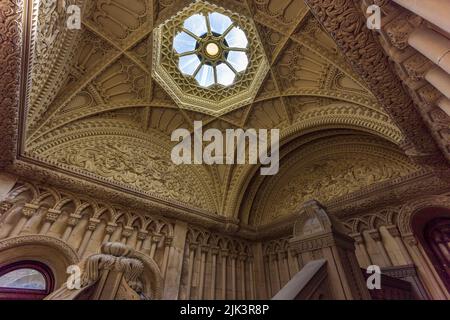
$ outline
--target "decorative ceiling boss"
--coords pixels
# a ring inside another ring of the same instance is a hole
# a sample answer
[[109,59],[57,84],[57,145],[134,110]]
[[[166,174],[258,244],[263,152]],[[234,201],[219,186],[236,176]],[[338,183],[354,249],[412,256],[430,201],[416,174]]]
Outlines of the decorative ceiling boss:
[[252,102],[256,95],[269,69],[269,65],[254,24],[251,20],[223,8],[201,1],[197,1],[180,12],[154,30],[154,44],[153,77],[182,108],[217,116],[222,115]]

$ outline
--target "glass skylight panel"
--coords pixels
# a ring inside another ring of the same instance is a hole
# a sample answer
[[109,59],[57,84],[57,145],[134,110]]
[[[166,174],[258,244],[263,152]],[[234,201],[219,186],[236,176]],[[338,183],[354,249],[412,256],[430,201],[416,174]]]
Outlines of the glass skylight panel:
[[232,23],[232,20],[228,17],[222,14],[215,12],[209,14],[209,18],[211,29],[211,31],[215,33],[220,34],[224,33]]
[[224,63],[220,63],[216,68],[217,75],[217,79],[218,83],[222,85],[227,86],[231,85],[234,81],[236,74]]
[[197,55],[195,54],[190,54],[192,55],[182,56],[179,59],[179,68],[182,73],[192,76],[199,66],[201,62]]
[[247,38],[245,34],[241,29],[237,27],[233,27],[225,37],[225,39],[227,43],[230,48],[246,48],[248,44],[248,42]]
[[174,48],[178,54],[186,53],[187,52],[194,51],[196,48],[197,41],[191,36],[184,32],[181,32],[175,36],[173,43]]
[[185,20],[184,24],[184,28],[188,30],[194,34],[199,37],[207,33],[208,31],[206,22],[206,18],[204,15],[200,14],[195,14]]
[[208,87],[215,83],[214,74],[214,69],[212,66],[204,64],[201,68],[197,74],[195,78],[200,85],[204,87]]
[[245,70],[247,67],[249,62],[247,56],[244,52],[236,51],[230,51],[228,55],[227,60],[237,72],[241,72]]
[[190,76],[194,78],[199,86],[207,88],[215,84],[225,86],[229,86],[234,83],[239,73],[245,71],[249,63],[247,53],[248,40],[243,30],[234,25],[233,21],[226,15],[216,12],[205,14],[195,13],[184,21],[180,32],[174,37],[173,44],[174,50],[180,55],[178,58],[178,69],[186,76]]

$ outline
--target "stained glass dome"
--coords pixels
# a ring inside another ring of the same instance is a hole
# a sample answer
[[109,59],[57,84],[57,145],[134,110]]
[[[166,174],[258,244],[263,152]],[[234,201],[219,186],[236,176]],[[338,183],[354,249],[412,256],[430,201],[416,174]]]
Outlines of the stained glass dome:
[[229,86],[233,84],[238,74],[246,70],[249,63],[247,55],[248,40],[246,35],[242,29],[238,26],[226,15],[216,12],[205,14],[194,14],[185,20],[181,29],[175,36],[173,40],[173,47],[175,54],[178,58],[178,68],[185,76],[192,77],[196,80],[199,86],[207,88],[213,85]]

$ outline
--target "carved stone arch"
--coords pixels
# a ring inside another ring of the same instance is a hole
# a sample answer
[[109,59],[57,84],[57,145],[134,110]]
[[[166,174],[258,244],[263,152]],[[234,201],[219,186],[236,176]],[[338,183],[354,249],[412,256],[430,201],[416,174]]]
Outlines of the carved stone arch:
[[6,202],[15,203],[21,201],[21,200],[25,202],[31,202],[35,199],[37,198],[37,191],[35,187],[31,184],[29,183],[25,183],[23,184],[18,186],[14,188],[8,194],[5,199]]
[[53,209],[58,210],[63,210],[64,207],[68,206],[72,203],[75,208],[80,205],[80,203],[77,199],[67,195],[65,195],[54,205]]
[[400,233],[404,236],[413,235],[412,224],[412,220],[415,214],[419,213],[421,210],[434,207],[437,208],[441,207],[450,210],[450,196],[431,196],[423,198],[408,203],[401,207],[398,217],[398,226]]
[[37,261],[45,264],[51,269],[55,278],[55,287],[58,288],[64,284],[68,276],[67,272],[67,267],[78,264],[80,260],[78,255],[74,249],[64,242],[56,238],[40,235],[32,235],[28,236],[20,236],[11,238],[4,240],[0,240],[0,266],[7,265],[16,262],[26,260]]
[[[378,118],[387,117],[384,113],[369,109],[371,108],[350,104],[352,103],[337,102],[323,107],[317,110],[304,114],[302,119],[282,131],[280,135],[281,140],[280,144],[282,145],[286,142],[305,134],[305,132],[312,132],[339,128],[340,129],[350,129],[369,133],[396,144],[400,144],[403,139],[401,132],[397,129],[393,123],[388,123]],[[371,117],[364,114],[376,113],[378,115]]]
[[387,224],[387,222],[386,217],[381,214],[373,214],[369,216],[369,226],[373,229],[377,230],[380,227]]
[[[117,186],[126,190],[139,193],[143,196],[158,200],[165,200],[207,210],[211,212],[218,212],[214,188],[208,187],[213,184],[208,169],[202,166],[177,166],[171,161],[170,154],[172,148],[160,139],[152,139],[148,134],[137,131],[105,127],[107,128],[91,128],[91,130],[71,130],[51,138],[35,151],[44,152],[45,157],[57,157],[62,169],[73,171],[78,175],[89,177]],[[120,162],[129,169],[117,171],[114,165],[107,165],[112,162]],[[96,157],[91,156],[95,152]]]
[[143,229],[144,229],[152,233],[158,233],[158,224],[156,220],[149,218],[145,223]]
[[93,204],[89,202],[84,202],[77,207],[75,212],[73,213],[76,215],[81,215],[86,209],[91,208],[92,208],[93,211],[94,209],[95,208]]
[[160,219],[159,221],[158,219],[159,225],[157,232],[158,233],[162,234],[164,233],[163,230],[166,230],[165,234],[169,237],[173,237],[174,235],[174,229],[172,223],[169,222],[163,219]]

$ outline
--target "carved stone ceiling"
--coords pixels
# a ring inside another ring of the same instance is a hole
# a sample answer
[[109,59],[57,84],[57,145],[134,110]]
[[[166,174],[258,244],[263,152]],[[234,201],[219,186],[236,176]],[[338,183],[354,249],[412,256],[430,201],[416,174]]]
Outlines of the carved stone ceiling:
[[[39,24],[24,135],[23,155],[77,176],[97,180],[120,188],[156,202],[162,200],[186,207],[197,208],[209,214],[237,218],[245,187],[255,171],[254,166],[175,166],[170,159],[170,151],[174,144],[169,138],[175,128],[192,128],[194,120],[202,120],[206,128],[280,128],[284,146],[304,136],[336,129],[352,130],[355,141],[348,141],[348,135],[336,132],[319,140],[321,152],[308,149],[269,183],[263,187],[263,194],[274,201],[260,212],[273,211],[264,218],[256,218],[261,224],[286,213],[309,194],[328,201],[344,183],[348,189],[338,191],[339,195],[356,191],[359,187],[407,174],[417,170],[395,147],[403,141],[402,135],[337,49],[332,39],[323,31],[302,0],[275,0],[209,1],[254,20],[270,64],[270,70],[253,102],[220,117],[179,109],[173,100],[152,78],[152,30],[188,5],[192,1],[169,0],[115,0],[65,1],[69,4],[82,5],[82,30],[66,30],[63,2],[40,1]],[[276,214],[274,206],[282,204],[273,197],[279,193],[288,206]],[[367,162],[357,147],[370,149]],[[340,152],[344,144],[354,144],[356,148]],[[307,176],[286,174],[290,169]],[[373,173],[359,183],[363,175],[373,169]]]

